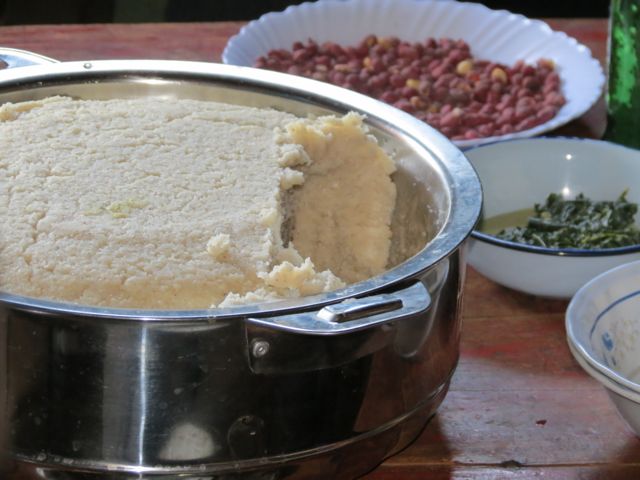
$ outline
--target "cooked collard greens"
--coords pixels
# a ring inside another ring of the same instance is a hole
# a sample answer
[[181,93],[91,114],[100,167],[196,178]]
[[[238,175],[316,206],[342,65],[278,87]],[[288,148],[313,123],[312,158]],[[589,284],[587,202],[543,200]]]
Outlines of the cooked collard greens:
[[640,232],[635,223],[635,216],[639,205],[626,201],[627,189],[614,201],[592,201],[581,193],[573,200],[563,199],[561,195],[553,193],[548,196],[544,204],[535,204],[533,216],[528,218],[526,227],[516,227],[504,229],[497,234],[498,238],[515,242],[550,248],[601,249],[627,246],[640,243]]

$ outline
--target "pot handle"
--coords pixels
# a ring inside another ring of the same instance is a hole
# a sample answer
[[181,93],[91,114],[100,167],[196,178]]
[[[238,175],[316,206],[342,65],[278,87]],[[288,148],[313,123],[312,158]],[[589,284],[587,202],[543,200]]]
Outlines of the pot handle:
[[58,61],[54,59],[28,51],[10,48],[0,47],[0,69],[7,68],[14,68],[26,66],[47,64],[52,63],[58,63]]
[[360,331],[379,325],[400,320],[425,313],[431,306],[432,300],[425,286],[420,281],[399,291],[353,299],[349,299],[339,303],[328,305],[317,311],[291,314],[274,317],[256,318],[247,318],[247,322],[252,325],[274,330],[306,335],[324,336],[339,335]]

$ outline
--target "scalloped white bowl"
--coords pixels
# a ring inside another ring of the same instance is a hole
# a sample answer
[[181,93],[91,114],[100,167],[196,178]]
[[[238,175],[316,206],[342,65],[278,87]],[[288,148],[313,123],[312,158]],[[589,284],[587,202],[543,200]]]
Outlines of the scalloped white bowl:
[[222,55],[223,63],[252,67],[257,58],[274,49],[290,49],[295,41],[305,41],[310,38],[319,42],[332,41],[345,45],[355,45],[367,35],[396,36],[408,41],[422,41],[429,37],[445,37],[465,40],[470,45],[474,57],[509,64],[522,60],[530,64],[541,58],[550,58],[556,63],[567,102],[553,119],[531,129],[506,135],[470,140],[453,141],[461,148],[508,139],[531,137],[554,129],[582,115],[595,103],[601,94],[605,79],[601,66],[592,56],[590,50],[562,32],[553,31],[546,23],[502,10],[496,11],[479,4],[437,0],[320,0],[316,2],[292,6],[281,12],[268,13],[247,25],[235,36],[230,39]]

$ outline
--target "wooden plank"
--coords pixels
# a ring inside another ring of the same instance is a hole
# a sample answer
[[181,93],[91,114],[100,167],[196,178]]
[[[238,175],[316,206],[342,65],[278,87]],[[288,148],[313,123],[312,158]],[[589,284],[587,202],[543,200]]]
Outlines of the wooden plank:
[[572,480],[576,479],[593,480],[627,480],[640,478],[640,467],[636,464],[627,466],[595,465],[584,466],[580,465],[571,465],[556,467],[545,467],[525,468],[514,466],[501,468],[493,466],[466,466],[462,465],[390,468],[383,464],[373,473],[366,476],[366,480],[505,480],[528,480],[542,478],[549,480]]
[[[571,356],[565,341],[564,316],[567,302],[546,300],[515,292],[489,281],[470,268],[467,277],[463,310],[464,323],[460,362],[448,394],[437,415],[415,443],[364,477],[368,480],[411,479],[525,479],[541,477],[552,479],[576,478],[607,479],[640,478],[640,442],[622,422],[602,387],[584,373]],[[77,60],[111,58],[157,58],[218,61],[227,39],[242,27],[242,21],[210,24],[75,25],[0,27],[0,45],[30,50],[62,60]],[[604,66],[606,53],[606,19],[548,20],[551,27],[566,32],[586,45]],[[604,126],[604,103],[602,98],[584,117],[553,133],[558,134],[598,137]]]
[[222,22],[218,23],[136,24],[112,24],[24,26],[0,27],[0,45],[28,50],[60,60],[89,60],[118,58],[199,60],[206,61],[219,61],[228,38],[238,32],[244,22]]
[[464,295],[463,316],[466,320],[474,318],[492,318],[510,316],[560,314],[564,313],[567,305],[566,301],[554,301],[524,294],[502,286],[488,280],[470,267],[467,270]]

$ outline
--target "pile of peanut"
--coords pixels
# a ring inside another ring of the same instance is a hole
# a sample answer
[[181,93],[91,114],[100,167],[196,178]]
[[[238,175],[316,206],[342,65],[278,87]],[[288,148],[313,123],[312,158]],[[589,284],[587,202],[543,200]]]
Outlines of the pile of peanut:
[[461,40],[430,38],[420,43],[407,42],[394,37],[378,37],[370,34],[356,46],[347,47],[331,42],[319,44],[312,40],[294,43],[292,50],[273,50],[255,62],[255,66],[321,80],[366,94],[403,110],[426,122],[453,140],[469,140],[526,130],[553,118],[566,101],[561,91],[561,81],[552,61],[542,59],[532,66],[520,61],[511,66],[473,58],[468,44]]

